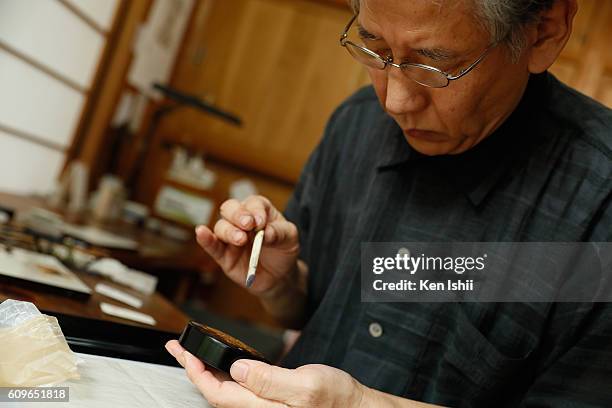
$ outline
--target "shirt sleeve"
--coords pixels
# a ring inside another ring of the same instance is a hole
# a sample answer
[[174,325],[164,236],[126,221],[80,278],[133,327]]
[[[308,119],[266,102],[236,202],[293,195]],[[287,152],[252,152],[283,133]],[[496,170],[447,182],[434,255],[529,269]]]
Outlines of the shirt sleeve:
[[308,264],[310,260],[311,240],[311,219],[318,211],[324,194],[326,180],[334,176],[337,156],[335,147],[340,131],[344,126],[341,122],[347,108],[342,104],[332,115],[326,126],[323,137],[308,159],[302,171],[301,175],[292,195],[289,200],[284,212],[285,217],[298,227],[301,248],[299,257]]
[[328,181],[335,176],[335,168],[337,164],[337,137],[343,126],[339,117],[344,109],[342,105],[331,117],[327,125],[322,139],[307,161],[292,195],[289,200],[284,212],[286,218],[297,226],[300,244],[300,258],[309,266],[308,285],[308,314],[310,315],[317,305],[320,294],[315,291],[322,286],[318,282],[322,277],[318,276],[313,265],[313,258],[318,250],[315,229],[321,213],[328,210],[324,203],[332,200],[329,196]]
[[317,186],[318,172],[319,174],[318,164],[321,154],[322,147],[320,143],[317,148],[312,153],[303,169],[299,180],[290,198],[284,211],[284,215],[288,221],[292,222],[297,226],[298,230],[300,245],[300,258],[308,264],[309,262],[309,249],[310,223],[312,207],[316,201]]

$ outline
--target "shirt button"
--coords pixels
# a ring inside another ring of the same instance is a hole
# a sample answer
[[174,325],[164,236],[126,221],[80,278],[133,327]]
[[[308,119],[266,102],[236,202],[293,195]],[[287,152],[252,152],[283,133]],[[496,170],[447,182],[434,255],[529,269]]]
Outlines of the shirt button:
[[396,253],[402,257],[405,255],[408,257],[411,255],[409,249],[402,247]]
[[369,325],[369,332],[372,337],[376,338],[380,337],[383,333],[383,329],[381,325],[379,323],[375,322],[374,322]]

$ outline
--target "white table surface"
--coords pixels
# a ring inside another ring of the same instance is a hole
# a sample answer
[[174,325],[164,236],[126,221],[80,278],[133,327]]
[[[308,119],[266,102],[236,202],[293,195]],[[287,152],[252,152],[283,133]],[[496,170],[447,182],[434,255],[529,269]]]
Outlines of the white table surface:
[[[81,378],[77,380],[71,380],[59,385],[69,387],[69,402],[63,403],[53,402],[52,407],[83,408],[149,408],[210,407],[199,391],[188,379],[182,368],[119,359],[86,354],[76,353],[81,362],[78,366]],[[36,404],[30,403],[24,405],[31,406]]]

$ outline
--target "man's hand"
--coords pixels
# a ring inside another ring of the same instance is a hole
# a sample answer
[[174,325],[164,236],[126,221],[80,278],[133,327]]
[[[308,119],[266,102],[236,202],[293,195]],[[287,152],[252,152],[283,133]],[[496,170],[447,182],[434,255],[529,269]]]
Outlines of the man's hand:
[[198,359],[183,349],[175,339],[166,343],[166,348],[186,370],[188,377],[197,387],[210,404],[216,407],[355,407],[363,406],[365,395],[370,389],[362,385],[345,372],[325,365],[306,365],[293,370],[274,366],[254,360],[239,360],[231,366],[231,376],[235,382],[223,373],[209,369]]
[[250,291],[257,295],[265,295],[283,286],[287,286],[286,280],[297,279],[298,271],[297,260],[299,249],[299,244],[297,227],[292,223],[286,220],[267,198],[260,196],[251,196],[242,202],[232,199],[225,201],[220,208],[221,219],[214,225],[214,232],[205,226],[199,226],[196,230],[196,237],[199,244],[221,267],[226,275],[241,286],[245,286],[245,280],[248,269],[252,238],[256,230],[264,229],[264,239],[255,281]]

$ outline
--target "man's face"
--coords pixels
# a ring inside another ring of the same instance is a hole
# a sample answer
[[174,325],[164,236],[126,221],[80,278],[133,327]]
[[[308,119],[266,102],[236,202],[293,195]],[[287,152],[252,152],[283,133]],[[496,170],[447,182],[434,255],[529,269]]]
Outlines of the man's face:
[[[517,63],[512,63],[508,52],[501,44],[491,50],[475,69],[462,78],[451,82],[447,87],[436,89],[422,86],[404,76],[400,70],[394,67],[388,67],[384,70],[368,68],[377,96],[386,111],[401,127],[408,142],[415,150],[427,155],[457,154],[468,150],[489,135],[504,121],[517,105],[524,91],[528,78],[527,62],[522,57]],[[362,0],[357,22],[359,34],[365,47],[384,55],[392,55],[394,63],[415,62],[433,66],[454,75],[474,62],[490,44],[490,37],[474,17],[471,0]]]

